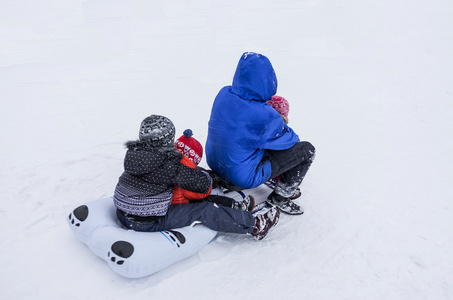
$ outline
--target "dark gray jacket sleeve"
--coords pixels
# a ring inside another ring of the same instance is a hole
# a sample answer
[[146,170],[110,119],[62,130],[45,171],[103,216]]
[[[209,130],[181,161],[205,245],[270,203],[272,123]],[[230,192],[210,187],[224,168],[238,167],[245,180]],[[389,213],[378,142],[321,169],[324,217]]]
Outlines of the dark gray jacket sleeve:
[[211,189],[212,185],[212,179],[207,172],[193,169],[190,168],[181,164],[180,163],[179,169],[175,176],[173,184],[178,186],[182,188],[196,193],[200,193],[205,194]]

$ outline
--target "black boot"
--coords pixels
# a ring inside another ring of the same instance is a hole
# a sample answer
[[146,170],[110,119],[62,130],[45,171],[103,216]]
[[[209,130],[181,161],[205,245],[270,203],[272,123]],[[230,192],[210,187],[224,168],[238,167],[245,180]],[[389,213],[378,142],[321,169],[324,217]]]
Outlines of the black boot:
[[291,200],[290,198],[286,198],[280,195],[279,195],[274,191],[269,195],[267,200],[266,202],[277,207],[278,208],[283,212],[289,214],[296,215],[303,214],[304,212],[303,208],[298,205]]

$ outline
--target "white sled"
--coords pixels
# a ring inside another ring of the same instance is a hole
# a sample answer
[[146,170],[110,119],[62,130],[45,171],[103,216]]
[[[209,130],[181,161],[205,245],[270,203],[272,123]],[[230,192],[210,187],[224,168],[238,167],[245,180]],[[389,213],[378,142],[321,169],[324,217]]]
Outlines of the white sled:
[[82,242],[86,244],[93,253],[106,261],[112,270],[122,276],[130,278],[137,278],[147,276],[157,272],[175,263],[196,253],[216,236],[217,232],[199,224],[177,229],[157,232],[138,232],[126,229],[121,226],[116,216],[116,208],[113,203],[113,199],[109,197],[93,201],[78,207],[71,212],[67,220],[73,232]]

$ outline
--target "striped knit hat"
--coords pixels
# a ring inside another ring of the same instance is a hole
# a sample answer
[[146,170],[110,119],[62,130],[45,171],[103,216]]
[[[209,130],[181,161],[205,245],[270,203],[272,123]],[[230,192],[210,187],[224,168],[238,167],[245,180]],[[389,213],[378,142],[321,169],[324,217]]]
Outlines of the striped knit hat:
[[185,156],[196,165],[198,165],[202,159],[203,151],[202,145],[194,138],[191,136],[193,135],[192,130],[186,129],[181,137],[176,140],[175,145],[176,149]]
[[155,147],[167,147],[173,144],[175,136],[175,127],[173,123],[167,118],[163,116],[157,115],[151,115],[143,120],[140,127],[139,136],[140,141],[146,141],[150,146]]

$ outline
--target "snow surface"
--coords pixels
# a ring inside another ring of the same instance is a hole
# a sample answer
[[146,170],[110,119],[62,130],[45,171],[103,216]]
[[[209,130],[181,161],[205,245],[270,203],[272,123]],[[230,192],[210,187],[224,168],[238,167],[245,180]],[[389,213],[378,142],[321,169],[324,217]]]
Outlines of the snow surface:
[[[453,96],[453,2],[448,0],[391,1],[237,0],[165,0],[22,1],[4,0],[0,2],[0,118],[2,204],[0,210],[0,299],[213,299],[412,299],[453,299]],[[125,279],[116,274],[73,235],[66,222],[67,215],[80,204],[111,195],[122,170],[125,141],[137,138],[140,121],[150,114],[163,114],[174,121],[178,136],[188,127],[204,145],[212,102],[220,88],[230,84],[239,58],[244,51],[260,52],[268,56],[275,68],[279,82],[278,94],[291,101],[290,126],[317,147],[317,156],[302,187],[303,197],[298,202],[306,209],[303,216],[283,215],[277,227],[261,242],[245,236],[223,234],[196,255],[152,276],[136,280]]]

